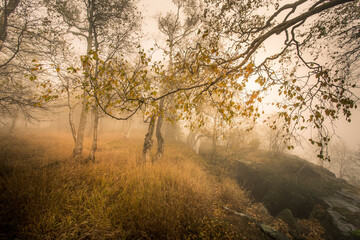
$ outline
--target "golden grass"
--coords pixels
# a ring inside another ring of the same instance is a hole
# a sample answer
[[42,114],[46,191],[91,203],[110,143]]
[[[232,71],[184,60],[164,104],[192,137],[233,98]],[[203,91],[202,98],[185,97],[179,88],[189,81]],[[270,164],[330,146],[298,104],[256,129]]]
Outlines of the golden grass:
[[126,140],[112,136],[104,136],[100,142],[96,164],[77,164],[70,159],[73,143],[70,135],[60,134],[49,134],[30,133],[23,135],[2,135],[0,142],[0,228],[4,230],[0,235],[0,239],[142,239],[223,239],[237,237],[232,227],[223,220],[224,215],[220,207],[227,205],[241,209],[245,209],[249,202],[247,194],[237,186],[235,182],[225,178],[216,178],[201,168],[203,160],[184,145],[171,144],[167,145],[164,159],[148,166],[138,164],[142,142],[138,140]]

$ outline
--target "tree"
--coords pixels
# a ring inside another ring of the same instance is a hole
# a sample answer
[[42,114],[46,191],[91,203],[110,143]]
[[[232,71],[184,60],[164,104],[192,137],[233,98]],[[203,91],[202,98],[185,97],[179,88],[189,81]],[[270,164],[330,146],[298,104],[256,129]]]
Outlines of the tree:
[[[152,62],[141,49],[137,58],[133,63],[120,56],[115,57],[121,48],[122,36],[127,36],[132,30],[126,31],[124,35],[117,35],[121,28],[135,26],[133,21],[128,22],[130,16],[113,10],[119,7],[128,6],[129,1],[98,1],[92,0],[73,2],[63,0],[53,4],[48,1],[49,6],[59,13],[66,24],[65,30],[70,34],[83,37],[87,43],[87,54],[83,57],[81,62],[85,72],[82,84],[84,91],[83,108],[86,117],[87,94],[101,110],[117,119],[128,119],[138,112],[142,112],[151,119],[149,126],[149,144],[144,143],[144,149],[152,145],[152,137],[157,116],[162,116],[165,99],[172,97],[174,113],[179,113],[177,119],[190,119],[197,105],[207,99],[213,99],[221,121],[230,122],[239,114],[243,117],[258,119],[263,112],[259,105],[263,101],[266,93],[272,90],[277,92],[282,99],[273,103],[278,109],[278,115],[286,124],[284,131],[289,135],[299,130],[316,129],[320,135],[317,139],[309,138],[310,142],[320,147],[319,158],[327,158],[325,150],[330,138],[330,133],[326,126],[342,116],[350,121],[352,109],[357,107],[358,98],[352,91],[358,84],[340,67],[329,69],[331,65],[323,64],[318,53],[310,54],[314,43],[323,43],[333,33],[341,40],[348,39],[345,53],[333,55],[336,63],[348,65],[349,73],[358,62],[358,44],[357,37],[359,4],[353,0],[314,1],[306,0],[299,0],[289,4],[265,0],[261,1],[207,0],[195,40],[186,42],[187,47],[175,49],[174,35],[175,31],[172,22],[175,17],[164,18],[163,30],[169,37],[169,66],[164,67],[160,62]],[[255,56],[271,37],[282,37],[284,41],[281,47],[258,61]],[[81,154],[83,133],[84,124],[80,124],[77,133],[77,143],[74,150],[74,155]],[[271,63],[278,62],[289,63],[288,59],[292,60],[288,67],[279,68]],[[338,17],[336,13],[347,11],[347,17]],[[322,24],[334,19],[342,24]],[[304,78],[299,75],[306,67],[307,73]],[[160,140],[159,154],[164,150]],[[256,88],[246,89],[253,82]],[[157,126],[161,126],[161,117],[159,117]],[[133,16],[134,11],[124,12]],[[262,13],[266,8],[267,14]],[[183,1],[174,1],[179,4]]]
[[[261,115],[256,105],[264,99],[264,94],[272,89],[277,90],[283,101],[273,104],[279,109],[278,117],[282,118],[287,125],[285,131],[289,133],[297,130],[316,129],[319,133],[319,139],[308,139],[312,143],[317,145],[320,149],[318,156],[323,159],[327,159],[326,147],[330,139],[330,131],[326,128],[327,123],[331,124],[342,115],[350,122],[351,110],[357,107],[358,98],[353,91],[358,86],[352,80],[338,74],[340,70],[336,69],[334,73],[316,60],[316,56],[311,60],[306,60],[307,55],[303,54],[304,48],[312,49],[305,44],[323,37],[320,33],[314,35],[306,27],[306,21],[312,21],[313,26],[319,27],[321,20],[312,20],[320,14],[323,20],[329,21],[337,17],[331,11],[340,12],[350,8],[347,20],[343,24],[335,26],[335,24],[325,25],[326,32],[337,33],[339,38],[353,39],[347,42],[349,47],[356,40],[359,27],[358,2],[349,0],[319,1],[312,1],[300,0],[289,4],[279,3],[273,4],[269,1],[257,1],[251,2],[235,1],[209,0],[204,11],[203,28],[200,33],[207,42],[200,42],[194,47],[187,50],[182,54],[190,57],[180,59],[174,64],[191,78],[206,69],[213,72],[213,77],[177,89],[178,92],[196,88],[198,94],[206,93],[212,95],[223,91],[223,98],[234,99],[234,95],[226,92],[229,86],[239,91],[243,91],[248,84],[250,74],[258,76],[255,82],[258,88],[249,92],[245,97],[247,107],[241,109],[247,116],[257,118]],[[282,47],[258,63],[254,62],[254,57],[264,45],[265,41],[274,36],[284,37],[284,42]],[[272,61],[285,61],[290,55],[293,62],[301,64],[289,72],[283,68],[283,78],[279,78],[277,72],[269,67]],[[351,66],[357,63],[358,45],[358,40],[352,49],[347,49],[353,60],[343,62]],[[225,117],[231,118],[231,112],[241,107],[235,104],[226,106],[230,108],[222,112]],[[308,69],[307,75],[303,79],[296,73],[304,68]],[[265,9],[272,14],[260,14]],[[351,30],[344,30],[344,26]],[[300,43],[299,39],[305,40]]]
[[[105,114],[117,120],[128,120],[133,117],[139,112],[148,117],[149,125],[149,129],[144,142],[143,154],[145,162],[150,162],[150,157],[148,149],[151,149],[153,142],[152,137],[154,132],[156,117],[158,109],[156,102],[151,100],[158,90],[158,83],[161,69],[156,64],[151,67],[149,65],[150,60],[141,49],[138,53],[138,58],[131,61],[123,58],[119,59],[116,58],[110,61],[106,62],[98,60],[102,67],[98,73],[101,79],[101,81],[91,85],[91,94],[96,99],[96,103]],[[149,74],[154,72],[157,74]]]
[[[11,116],[14,124],[21,112],[27,119],[37,119],[32,110],[46,110],[46,104],[57,98],[56,95],[49,94],[51,91],[51,83],[46,79],[38,79],[34,73],[41,68],[38,61],[44,58],[47,52],[43,46],[54,39],[52,34],[47,31],[46,18],[37,16],[37,11],[39,11],[39,4],[36,0],[31,3],[20,1],[1,1],[0,22],[0,27],[1,31],[0,36],[0,110],[3,117]],[[11,130],[15,125],[11,124]]]
[[332,156],[333,161],[331,163],[330,167],[334,168],[338,170],[337,176],[341,179],[344,179],[345,175],[345,173],[349,167],[352,161],[351,160],[351,155],[350,150],[349,150],[344,142],[339,142],[341,143],[335,144],[331,147],[330,153]]
[[[105,62],[109,61],[132,47],[131,38],[137,27],[138,15],[133,1],[113,0],[100,1],[96,0],[89,0],[69,1],[65,0],[54,3],[50,1],[45,1],[49,9],[59,14],[64,22],[68,33],[86,40],[87,47],[86,54],[81,60],[85,75],[83,83],[82,107],[79,125],[76,134],[76,141],[73,153],[75,159],[80,158],[82,151],[88,104],[88,94],[95,94],[90,88],[97,89],[99,67],[100,69],[98,54],[105,56]],[[91,150],[87,161],[94,161],[97,147],[97,130],[99,114],[97,102],[93,100],[94,119],[93,142]],[[90,70],[89,59],[91,55],[96,62]],[[74,67],[69,71],[77,71],[78,68]]]
[[[316,129],[319,137],[308,139],[312,144],[316,144],[320,149],[318,158],[328,159],[326,149],[332,135],[327,126],[343,115],[350,122],[352,109],[357,107],[358,98],[353,91],[358,85],[334,68],[334,73],[314,55],[313,58],[305,53],[305,49],[312,50],[308,43],[325,41],[320,27],[321,19],[314,19],[319,16],[328,21],[337,17],[331,11],[339,12],[349,10],[349,18],[340,25],[326,25],[327,32],[336,33],[345,39],[354,39],[347,44],[356,42],[358,25],[358,3],[353,0],[314,1],[301,0],[288,4],[282,2],[262,1],[245,2],[239,1],[207,0],[196,43],[189,43],[187,48],[180,49],[173,55],[171,77],[164,78],[166,71],[154,62],[153,75],[144,76],[158,80],[151,82],[142,94],[131,100],[139,106],[153,106],[155,111],[146,111],[156,114],[159,105],[155,103],[173,94],[175,110],[183,111],[177,119],[187,119],[200,101],[208,97],[216,100],[221,119],[227,122],[231,121],[237,112],[241,112],[241,116],[256,119],[263,113],[259,106],[264,99],[264,94],[272,90],[277,91],[282,100],[273,104],[278,110],[278,117],[284,120],[286,134],[291,134],[308,129]],[[259,62],[254,57],[270,38],[277,36],[284,38],[282,46]],[[296,66],[289,70],[285,67],[279,70],[270,63],[279,62],[287,63],[290,58]],[[353,57],[351,61],[340,61],[352,66],[357,62],[358,44],[351,50],[347,50]],[[164,91],[157,89],[158,82],[166,79],[173,86]],[[308,21],[314,25],[313,29],[319,29],[318,34],[313,35],[307,26]],[[253,81],[258,86],[247,91],[247,86]],[[347,31],[334,31],[344,29],[345,26],[353,30]],[[307,68],[305,77],[298,75]],[[268,14],[263,14],[264,9]]]
[[347,181],[354,185],[358,187],[360,187],[360,177],[358,173],[359,173],[360,169],[360,149],[358,145],[358,149],[355,152],[351,157],[352,163],[351,162],[352,167],[348,169],[347,177]]
[[329,145],[329,152],[331,156],[332,161],[323,166],[335,173],[338,178],[345,180],[354,185],[358,186],[360,182],[359,180],[358,173],[360,167],[358,151],[350,150],[344,141],[338,141]]
[[[294,140],[292,133],[293,132],[287,131],[288,126],[286,122],[280,121],[284,119],[278,119],[278,116],[275,114],[273,114],[267,118],[264,122],[265,124],[264,128],[268,129],[264,129],[266,133],[266,135],[268,142],[268,146],[271,153],[275,156],[284,152],[287,150],[290,150],[294,148],[292,143]],[[300,140],[294,143],[300,144]]]
[[[60,98],[58,101],[60,106],[67,106],[69,110],[68,119],[73,139],[76,144],[76,130],[74,120],[74,111],[76,106],[80,104],[79,97],[76,95],[80,95],[79,91],[81,91],[82,85],[80,80],[81,76],[71,69],[75,69],[78,59],[77,55],[72,46],[72,44],[67,41],[65,36],[65,32],[55,28],[57,25],[55,17],[47,15],[46,19],[49,30],[54,36],[47,44],[43,44],[43,48],[45,48],[46,55],[42,58],[40,66],[43,70],[37,69],[37,77],[41,71],[46,72],[48,78],[52,79],[53,89],[53,94],[57,94]],[[65,99],[61,98],[65,95]]]
[[[166,55],[168,55],[168,70],[164,73],[162,84],[160,87],[160,95],[173,88],[172,85],[175,82],[170,80],[172,77],[174,54],[190,34],[194,33],[200,19],[199,14],[199,5],[196,1],[182,0],[177,0],[173,1],[176,7],[176,13],[169,12],[164,16],[158,18],[158,27],[161,33],[163,33],[166,37],[167,47],[163,49]],[[171,98],[162,97],[159,101],[159,108],[155,117],[153,115],[150,119],[149,127],[145,139],[143,151],[144,159],[149,159],[149,156],[152,144],[150,144],[156,121],[157,153],[156,151],[155,160],[162,158],[164,150],[164,139],[161,132],[164,118],[166,113],[165,105],[171,106]],[[164,102],[167,98],[167,103]],[[184,19],[182,24],[182,18]]]
[[1,7],[0,20],[0,52],[6,39],[8,31],[8,27],[9,23],[8,20],[10,16],[15,10],[19,4],[20,2],[20,0],[9,0],[9,2],[5,1]]

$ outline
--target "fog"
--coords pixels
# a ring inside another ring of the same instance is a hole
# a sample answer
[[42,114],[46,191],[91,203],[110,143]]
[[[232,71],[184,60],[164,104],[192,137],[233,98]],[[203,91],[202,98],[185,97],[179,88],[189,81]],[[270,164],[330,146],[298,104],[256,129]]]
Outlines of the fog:
[[359,2],[337,0],[275,1],[133,0],[87,0],[35,1],[11,0],[0,2],[0,239],[233,239],[278,240],[307,239],[311,240],[360,239],[360,173],[359,48]]
[[[295,143],[295,149],[287,149],[287,144],[283,142],[282,138],[277,131],[271,129],[261,121],[255,124],[248,120],[244,119],[239,120],[230,126],[220,126],[214,127],[214,118],[208,120],[207,125],[202,128],[191,128],[191,121],[185,121],[183,120],[175,122],[165,121],[163,130],[162,130],[165,141],[177,142],[187,144],[196,154],[211,155],[217,149],[213,149],[215,145],[225,150],[242,152],[250,149],[267,151],[275,156],[285,153],[298,156],[312,163],[325,168],[332,172],[339,178],[343,179],[356,186],[360,186],[359,171],[359,146],[356,121],[359,114],[355,112],[352,124],[341,120],[336,126],[336,134],[333,138],[328,147],[329,154],[331,158],[330,162],[322,160],[317,157],[318,148],[307,141],[307,137],[302,136]],[[71,134],[69,122],[69,113],[67,107],[63,107],[56,110],[41,112],[34,112],[30,118],[20,112],[10,117],[0,119],[3,124],[1,130],[3,134],[42,133],[50,132],[55,133]],[[128,120],[117,120],[102,114],[99,120],[98,131],[100,141],[103,136],[112,136],[120,140],[125,139],[134,138],[141,143],[146,135],[149,121],[139,114]],[[88,112],[89,118],[86,125],[85,135],[89,142],[93,134],[93,125],[91,122],[91,117],[94,113]],[[76,108],[73,116],[75,125],[79,125],[80,109]],[[214,136],[216,142],[214,145]]]

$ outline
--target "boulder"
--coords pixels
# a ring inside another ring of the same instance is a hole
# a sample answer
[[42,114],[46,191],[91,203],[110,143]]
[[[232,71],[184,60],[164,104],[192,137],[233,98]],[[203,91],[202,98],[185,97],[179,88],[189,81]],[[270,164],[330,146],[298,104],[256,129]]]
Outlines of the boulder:
[[263,203],[256,203],[252,206],[257,209],[260,214],[267,216],[267,215],[271,215],[270,213]]
[[300,229],[299,225],[293,215],[290,209],[284,209],[279,213],[278,213],[276,217],[281,219],[282,220],[289,226],[291,230],[290,232],[292,232],[296,235],[298,235],[300,233]]
[[244,217],[250,220],[254,219],[253,218],[247,214],[236,211],[226,206],[223,206],[223,209],[230,213],[240,217]]
[[259,224],[260,229],[267,235],[276,240],[290,240],[290,238],[283,233],[279,231],[278,231],[271,227],[267,225],[262,223],[263,224]]
[[360,196],[352,190],[348,189],[341,189],[341,190],[332,195],[320,198],[323,202],[324,207],[326,210],[321,216],[315,209],[313,215],[322,223],[324,223],[324,220],[330,219],[333,226],[324,226],[327,231],[330,227],[332,232],[335,230],[338,235],[340,239],[357,239],[353,233],[360,229]]
[[[319,204],[315,204],[310,214],[309,218],[314,218],[319,220],[323,220],[324,217],[325,219],[327,215],[326,214],[326,210]],[[328,220],[327,218],[326,220]]]

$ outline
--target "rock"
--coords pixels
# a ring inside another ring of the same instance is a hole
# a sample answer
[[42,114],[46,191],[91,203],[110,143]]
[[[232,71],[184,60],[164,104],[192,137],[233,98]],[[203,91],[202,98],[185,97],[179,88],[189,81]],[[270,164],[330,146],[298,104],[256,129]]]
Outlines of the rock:
[[322,196],[328,196],[340,189],[341,185],[331,172],[297,158],[285,155],[274,158],[265,154],[258,153],[258,155],[254,154],[253,158],[261,160],[251,162],[251,156],[244,155],[236,161],[236,178],[238,182],[246,188],[251,190],[251,194],[257,202],[262,202],[273,216],[285,208],[291,209],[294,216],[298,218],[308,218],[313,206],[318,202],[318,198]]
[[333,223],[342,234],[342,235],[346,236],[350,236],[350,232],[355,231],[356,229],[356,227],[352,224],[347,222],[343,215],[342,215],[338,212],[330,208],[327,211],[331,217]]
[[227,207],[228,206],[223,206],[223,210],[224,209],[230,213],[231,213],[237,216],[244,217],[251,220],[253,218],[248,215],[244,213],[238,212],[234,210]]
[[259,224],[260,229],[267,235],[276,240],[289,240],[291,239],[284,234],[285,233],[280,232],[269,226],[265,224]]
[[325,212],[322,212],[318,209],[314,209],[311,216],[317,218],[327,231],[332,231],[338,234],[339,238],[344,239],[356,239],[352,233],[360,228],[360,196],[349,189],[342,189],[334,194],[329,196],[323,197],[320,199],[323,201]]
[[[323,168],[307,162],[299,158],[285,154],[274,157],[266,152],[258,151],[259,152],[244,153],[238,157],[234,156],[236,179],[241,185],[250,190],[251,195],[257,202],[261,202],[265,205],[267,209],[273,217],[284,209],[290,209],[293,216],[298,219],[316,218],[325,230],[324,235],[325,239],[356,239],[350,234],[360,228],[360,190],[336,178],[334,174]],[[284,221],[293,226],[297,228],[289,215],[290,219]],[[304,230],[300,228],[300,233]]]
[[341,190],[335,193],[334,195],[322,198],[331,208],[336,207],[346,209],[351,212],[353,213],[360,212],[360,196],[351,192],[349,189],[341,189]]
[[313,207],[313,208],[310,214],[309,218],[314,218],[320,220],[321,220],[326,216],[326,212],[324,208],[321,205],[317,204]]
[[283,209],[276,217],[281,219],[282,220],[292,229],[293,229],[294,233],[297,234],[300,232],[300,228],[299,225],[293,215],[290,209]]
[[356,230],[351,232],[351,236],[352,236],[356,239],[360,239],[360,229],[358,229]]
[[258,211],[260,214],[265,215],[271,215],[270,213],[263,203],[255,203],[254,206]]
[[325,209],[324,207],[319,204],[316,204],[313,208],[310,214],[309,218],[317,219],[322,226],[323,228],[327,230],[327,232],[333,232],[334,228],[333,226],[331,217]]

